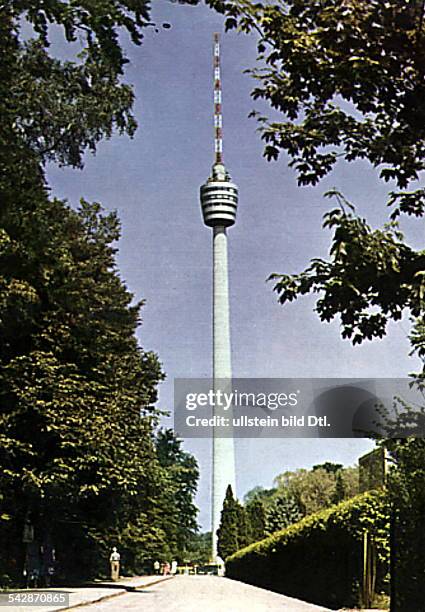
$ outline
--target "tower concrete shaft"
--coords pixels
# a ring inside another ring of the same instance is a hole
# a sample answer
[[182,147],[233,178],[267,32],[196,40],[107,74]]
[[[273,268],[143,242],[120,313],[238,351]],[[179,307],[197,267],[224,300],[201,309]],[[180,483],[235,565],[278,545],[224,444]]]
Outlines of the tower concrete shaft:
[[[213,231],[213,374],[215,390],[219,389],[224,392],[230,391],[232,374],[231,361],[228,267],[228,250],[226,228],[222,226],[214,226]],[[235,490],[235,467],[234,444],[233,438],[229,437],[229,430],[225,433],[220,431],[220,427],[215,427],[213,431],[212,493],[212,554],[214,563],[218,561],[217,542],[217,531],[219,527],[222,507],[228,485],[232,486],[233,493]],[[227,417],[232,420],[232,414],[228,410]]]

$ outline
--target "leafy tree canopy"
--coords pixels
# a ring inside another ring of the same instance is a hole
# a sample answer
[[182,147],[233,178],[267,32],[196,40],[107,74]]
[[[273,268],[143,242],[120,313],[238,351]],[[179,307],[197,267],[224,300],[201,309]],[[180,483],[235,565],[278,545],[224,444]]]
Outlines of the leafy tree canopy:
[[[110,136],[114,130],[132,136],[136,128],[136,122],[131,110],[135,96],[131,87],[121,81],[127,59],[122,46],[122,36],[126,33],[134,44],[140,45],[147,27],[156,25],[150,21],[151,2],[147,0],[102,0],[69,2],[54,0],[47,2],[23,0],[10,0],[3,3],[0,18],[1,50],[0,71],[7,81],[8,96],[0,104],[0,117],[8,128],[8,140],[32,150],[40,164],[52,160],[62,165],[82,167],[85,150],[94,152],[99,141]],[[54,56],[51,44],[52,28],[62,33],[71,60],[63,60]],[[23,30],[25,23],[33,28],[33,35],[28,39]],[[71,52],[70,43],[75,43],[76,53]]]
[[318,469],[323,469],[329,473],[335,474],[341,470],[342,468],[343,470],[343,466],[344,465],[326,461],[322,464],[318,464],[313,466],[312,470],[314,471]]
[[[57,200],[51,200],[40,190],[29,202],[25,191],[17,191],[13,205],[4,204],[0,213],[0,224],[4,239],[0,255],[0,332],[4,340],[0,348],[0,451],[2,506],[11,519],[1,536],[7,551],[5,559],[19,571],[22,563],[21,529],[26,516],[30,515],[39,539],[46,537],[46,530],[53,529],[63,572],[77,568],[83,575],[95,571],[88,554],[85,558],[90,567],[73,563],[73,551],[64,557],[63,524],[74,524],[73,543],[83,549],[98,550],[92,561],[98,564],[114,541],[131,550],[148,541],[164,547],[167,533],[165,522],[157,511],[166,482],[155,452],[151,434],[157,418],[153,406],[156,399],[156,386],[163,376],[157,357],[139,348],[135,334],[141,305],[130,303],[134,300],[116,273],[113,242],[119,237],[119,227],[115,215],[102,215],[99,205],[82,204],[77,212]],[[126,537],[127,528],[139,524],[145,525],[140,536]]]
[[[43,172],[47,161],[82,168],[84,152],[96,150],[97,143],[115,130],[133,135],[136,125],[131,109],[134,97],[131,87],[122,81],[126,60],[121,43],[124,32],[138,45],[149,22],[150,2],[144,0],[42,1],[10,0],[2,3],[0,14],[0,264],[0,503],[0,537],[3,547],[0,576],[22,577],[23,558],[22,527],[27,518],[34,524],[37,542],[52,536],[64,578],[77,570],[80,578],[104,572],[111,545],[119,545],[126,571],[142,571],[145,563],[154,557],[170,558],[183,548],[182,540],[196,525],[196,510],[192,502],[198,474],[195,459],[180,450],[177,441],[156,439],[154,433],[157,423],[156,388],[163,375],[157,356],[140,348],[136,336],[142,302],[136,303],[117,272],[115,257],[121,227],[116,214],[103,214],[100,204],[82,201],[76,210],[49,195]],[[62,32],[67,60],[55,57],[50,38],[53,30]]]
[[[208,4],[226,15],[226,26],[258,35],[258,65],[250,71],[257,84],[252,93],[253,98],[264,100],[272,109],[272,119],[253,111],[259,122],[267,159],[277,159],[282,151],[287,153],[301,185],[315,185],[330,172],[340,158],[348,162],[363,159],[378,169],[383,181],[392,181],[396,189],[389,194],[388,205],[392,207],[393,220],[403,213],[420,217],[425,213],[425,190],[412,185],[425,169],[425,46],[424,25],[425,5],[422,0],[286,0],[267,2],[208,0]],[[425,289],[424,252],[416,252],[405,243],[394,223],[381,230],[373,230],[346,203],[345,210],[335,210],[325,216],[324,226],[333,229],[333,238],[329,261],[315,258],[302,274],[271,275],[282,304],[308,293],[318,293],[317,312],[324,322],[341,315],[343,337],[350,338],[354,344],[385,335],[388,320],[399,320],[406,310],[416,322],[412,338],[414,348],[424,354],[423,318]],[[334,192],[340,203],[343,196]]]
[[192,542],[198,528],[196,518],[198,510],[194,504],[193,499],[196,493],[199,474],[197,461],[192,455],[182,450],[180,441],[170,429],[165,430],[161,429],[156,436],[156,450],[159,462],[164,469],[164,477],[165,481],[164,492],[167,498],[164,502],[164,507],[166,514],[166,524],[169,541],[174,541],[176,553],[181,561],[185,559],[187,543]]
[[261,118],[263,139],[266,143],[265,155],[270,159],[277,158],[281,149],[289,153],[301,184],[315,184],[330,171],[340,156],[349,161],[366,158],[375,166],[380,166],[383,180],[394,179],[399,187],[405,187],[424,170],[425,136],[424,106],[425,94],[425,72],[424,3],[420,0],[311,0],[285,0],[269,3],[254,3],[247,0],[223,1],[209,0],[209,4],[227,15],[227,28],[237,27],[244,32],[255,31],[258,35],[259,60],[262,66],[251,71],[258,82],[252,97],[265,99],[271,106],[290,120],[285,122],[276,122]]
[[276,497],[286,495],[295,499],[304,514],[309,514],[328,507],[341,499],[336,499],[343,487],[344,491],[343,499],[347,499],[356,495],[359,491],[358,468],[344,468],[334,471],[329,467],[336,464],[326,463],[315,467],[311,470],[301,469],[291,472],[285,472],[277,476],[275,480],[277,487]]
[[328,322],[340,315],[342,337],[352,339],[353,344],[385,335],[388,319],[400,320],[406,307],[418,321],[424,311],[425,299],[425,251],[415,251],[404,242],[404,237],[395,222],[388,223],[383,230],[372,229],[365,220],[356,215],[353,208],[339,192],[328,192],[328,196],[336,197],[340,206],[325,215],[324,227],[334,230],[329,262],[319,258],[314,259],[306,270],[297,275],[275,274],[270,277],[276,281],[275,289],[279,294],[279,301],[283,304],[311,292],[321,294],[315,308],[322,321]]
[[256,486],[245,494],[243,501],[246,506],[252,502],[256,499],[264,500],[265,501],[271,497],[272,497],[276,490],[274,489],[266,489],[261,486]]

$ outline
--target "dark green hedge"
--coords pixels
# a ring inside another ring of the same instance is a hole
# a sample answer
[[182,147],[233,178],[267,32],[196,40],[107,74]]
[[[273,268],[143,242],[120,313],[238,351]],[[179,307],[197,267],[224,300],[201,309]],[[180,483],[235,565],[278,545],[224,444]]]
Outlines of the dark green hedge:
[[226,576],[278,592],[329,607],[355,606],[361,604],[360,588],[363,569],[363,535],[366,528],[374,541],[378,556],[376,592],[388,591],[389,539],[389,505],[383,492],[368,492],[325,510],[309,516],[295,524],[237,552],[226,560]]

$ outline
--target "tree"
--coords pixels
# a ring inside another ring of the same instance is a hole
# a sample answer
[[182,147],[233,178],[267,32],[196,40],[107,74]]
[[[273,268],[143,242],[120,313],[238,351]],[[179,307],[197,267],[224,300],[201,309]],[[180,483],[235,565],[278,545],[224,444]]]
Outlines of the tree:
[[[385,335],[388,320],[400,320],[405,310],[411,315],[414,324],[411,334],[412,347],[422,359],[425,355],[424,299],[425,293],[425,252],[412,250],[394,222],[402,213],[422,217],[425,212],[425,189],[410,185],[423,174],[425,139],[424,104],[425,41],[424,32],[425,3],[421,0],[400,1],[328,0],[313,1],[295,0],[263,4],[240,0],[231,3],[211,0],[210,4],[227,15],[227,27],[257,32],[260,68],[252,71],[258,85],[253,92],[253,97],[263,99],[284,116],[284,121],[271,121],[259,115],[267,159],[277,159],[282,150],[287,152],[298,175],[299,185],[316,184],[331,171],[338,159],[353,160],[364,159],[380,170],[380,177],[395,184],[386,202],[392,207],[391,222],[381,230],[371,228],[365,219],[359,218],[350,204],[336,190],[329,194],[337,199],[339,207],[325,216],[324,225],[334,231],[329,260],[314,259],[306,270],[298,274],[272,275],[280,302],[284,304],[308,293],[320,294],[315,307],[322,321],[329,321],[340,316],[343,336],[356,344]],[[417,464],[408,463],[414,474],[421,470],[420,440],[412,440],[412,458],[420,459]],[[405,545],[399,553],[408,566],[409,546]],[[399,521],[408,515],[408,504],[400,506]],[[421,506],[419,496],[412,504]],[[415,608],[415,603],[399,609]],[[409,545],[414,546],[414,536]]]
[[344,482],[341,475],[341,472],[337,472],[336,475],[335,489],[334,493],[332,497],[332,502],[335,504],[339,503],[344,500],[346,496],[346,492]]
[[[326,462],[323,464],[313,466],[313,471],[319,469],[323,469],[329,473],[335,475],[335,490],[332,496],[332,503],[336,504],[342,501],[346,498],[346,488],[344,480],[342,475],[343,473],[343,465],[329,462]],[[357,493],[354,491],[352,497]],[[357,481],[358,479],[358,472],[357,475]]]
[[[5,62],[2,75],[9,86],[8,100],[13,99],[13,105],[6,104],[3,97],[0,111],[2,119],[8,116],[9,139],[32,152],[41,164],[53,160],[62,165],[82,167],[84,150],[94,151],[100,139],[110,137],[114,130],[133,135],[137,124],[131,111],[134,98],[132,88],[121,81],[127,61],[121,42],[123,34],[129,36],[133,44],[140,46],[147,28],[155,25],[150,20],[151,3],[147,0],[96,0],[89,3],[78,0],[71,5],[59,0],[52,0],[47,8],[44,3],[25,0],[9,0],[2,8],[1,24],[2,32],[1,49],[8,49],[7,57],[2,53]],[[55,26],[55,33],[61,32],[66,43],[79,43],[73,47],[68,44],[68,53],[72,58],[64,61],[54,57],[50,43],[51,25]],[[22,32],[25,22],[32,27],[34,34],[28,41]],[[197,4],[193,0],[187,4]]]
[[[5,248],[0,256],[0,276],[3,284],[0,308],[0,329],[4,340],[0,353],[0,431],[3,504],[12,517],[7,526],[12,558],[22,568],[21,531],[26,515],[30,514],[42,540],[48,528],[55,528],[58,539],[62,541],[64,524],[74,524],[74,544],[83,548],[99,541],[105,555],[115,533],[138,516],[152,517],[152,494],[159,483],[160,471],[151,437],[156,415],[152,407],[156,399],[156,385],[163,376],[156,356],[141,349],[135,337],[140,305],[131,306],[132,297],[116,274],[112,242],[119,236],[116,215],[102,216],[99,207],[84,203],[77,213],[56,200],[51,202],[40,196],[40,200],[31,202],[31,215],[21,217],[16,211],[3,208],[0,217],[2,227],[7,229]],[[64,547],[57,551],[65,569]],[[66,558],[73,558],[68,544]],[[82,571],[87,570],[81,562],[77,567]]]
[[[425,190],[415,185],[425,169],[425,124],[424,117],[425,81],[425,3],[421,0],[287,0],[265,4],[243,0],[208,0],[209,4],[227,16],[226,26],[257,34],[260,67],[251,71],[258,85],[252,92],[254,99],[262,99],[283,116],[283,122],[255,114],[259,120],[267,159],[277,159],[283,150],[288,154],[300,185],[315,185],[330,172],[340,158],[348,162],[360,159],[367,160],[386,182],[394,181],[386,203],[392,208],[391,222],[382,229],[371,229],[366,220],[358,217],[349,202],[336,189],[328,194],[337,199],[338,207],[325,215],[324,226],[334,231],[329,260],[315,259],[301,274],[277,274],[271,276],[282,305],[310,292],[318,294],[316,309],[323,322],[340,316],[342,336],[355,344],[385,336],[388,320],[399,321],[406,311],[413,321],[411,336],[413,350],[423,359],[425,355],[425,252],[413,249],[406,242],[395,221],[402,214],[424,217],[425,211]],[[404,484],[422,474],[423,460],[421,440],[394,441],[394,454],[399,449],[399,469],[394,476],[395,507],[393,531],[408,524],[408,535],[396,551],[396,565],[411,569],[410,585],[423,583],[425,563],[422,554],[410,555],[418,539],[409,514],[409,505],[418,510],[417,525],[424,521],[423,491],[412,485],[411,497]],[[421,591],[410,587],[406,580],[391,602],[394,610],[416,609],[420,604],[416,595]],[[392,583],[399,583],[396,573]],[[423,382],[425,364],[420,375]]]
[[256,486],[245,494],[244,498],[244,502],[246,506],[256,499],[259,499],[267,505],[268,502],[273,496],[276,492],[276,489],[272,488],[273,489],[266,489],[260,486]]
[[211,532],[205,532],[203,533],[193,533],[187,543],[185,552],[184,563],[189,563],[199,565],[207,565],[210,561],[212,542],[212,536]]
[[[253,92],[254,99],[262,98],[290,120],[280,123],[261,118],[263,140],[267,143],[265,153],[268,158],[276,158],[282,149],[288,152],[298,173],[300,184],[314,184],[329,172],[341,156],[348,161],[367,158],[374,166],[380,166],[383,180],[394,179],[402,189],[424,169],[425,133],[423,118],[425,41],[423,35],[424,5],[421,0],[381,2],[377,0],[325,0],[309,2],[302,0],[287,0],[270,4],[253,3],[246,0],[237,0],[230,3],[212,0],[210,4],[227,15],[227,28],[237,27],[246,32],[254,31],[259,35],[258,48],[264,68],[252,71],[259,85]],[[424,194],[418,199],[423,202]]]
[[317,469],[313,471],[309,471],[304,469],[300,469],[294,472],[286,472],[280,475],[275,479],[278,486],[278,491],[283,491],[296,500],[304,515],[313,513],[330,505],[335,483],[335,479],[333,475],[322,469]]
[[285,492],[280,492],[273,500],[266,510],[265,530],[267,535],[283,529],[292,524],[298,521],[303,517],[303,513],[298,502],[295,497]]
[[[2,8],[0,19],[0,288],[0,482],[2,558],[0,572],[8,580],[21,578],[23,562],[22,528],[27,519],[33,523],[37,540],[53,536],[64,578],[77,569],[80,578],[104,572],[111,545],[120,545],[125,569],[136,572],[151,555],[176,555],[177,540],[167,543],[169,514],[177,514],[176,498],[186,498],[194,479],[172,483],[158,459],[154,433],[159,414],[154,408],[157,385],[163,375],[157,356],[139,346],[135,335],[142,303],[136,303],[120,278],[115,265],[116,243],[120,234],[117,215],[104,215],[100,205],[82,201],[78,210],[50,196],[43,172],[47,161],[82,168],[84,151],[95,151],[98,142],[116,131],[133,135],[136,125],[132,115],[133,91],[121,81],[126,61],[119,38],[126,31],[136,45],[141,43],[144,28],[152,25],[149,19],[150,2],[105,0],[67,4],[57,0],[47,3],[9,0]],[[78,55],[63,60],[53,56],[49,40],[52,25],[78,47]],[[182,461],[193,474],[196,464],[186,455]],[[29,41],[23,30],[25,23],[34,29]],[[189,515],[184,515],[184,529],[189,525]]]
[[238,501],[234,498],[231,484],[226,488],[226,493],[221,514],[220,526],[217,531],[218,541],[217,547],[219,556],[224,560],[230,555],[240,548],[239,543],[239,523],[240,513]]
[[243,501],[245,505],[246,506],[252,502],[255,499],[259,497],[263,494],[265,490],[264,487],[257,485],[252,489],[247,492],[244,496]]
[[303,514],[309,514],[328,507],[334,503],[354,496],[359,493],[359,483],[358,468],[345,468],[334,471],[335,464],[327,463],[315,466],[312,470],[300,469],[293,472],[286,472],[276,477],[275,481],[278,485],[276,496],[280,494],[288,495],[296,500]]
[[341,471],[340,470],[344,469],[342,464],[338,464],[331,462],[324,462],[326,463],[314,465],[312,469],[314,471],[320,469],[322,469],[331,474],[336,474]]
[[[389,194],[388,204],[393,207],[392,219],[404,213],[421,217],[425,211],[425,190],[409,186],[424,171],[425,133],[424,123],[425,73],[424,1],[420,0],[382,2],[378,0],[323,0],[310,2],[295,0],[264,4],[241,0],[231,2],[208,0],[209,4],[226,15],[226,26],[258,34],[259,66],[250,72],[258,83],[252,93],[254,99],[262,99],[283,116],[283,121],[271,120],[254,112],[259,121],[267,159],[277,159],[282,150],[287,153],[302,185],[314,185],[330,172],[340,158],[348,162],[363,158],[379,169],[381,178],[395,183],[396,189]],[[406,308],[416,321],[413,335],[415,348],[423,347],[423,317],[425,288],[424,253],[408,247],[394,222],[382,230],[373,230],[357,216],[340,194],[333,192],[341,207],[325,215],[325,225],[334,231],[330,261],[314,260],[304,272],[294,275],[272,275],[281,304],[310,292],[318,293],[317,310],[322,321],[329,321],[340,314],[343,337],[351,338],[354,344],[385,335],[388,320],[399,320]]]
[[344,499],[348,499],[357,495],[360,493],[359,476],[359,469],[358,465],[353,467],[346,467],[338,473],[340,474],[344,490]]
[[[56,161],[60,164],[81,167],[83,163],[82,157],[86,148],[94,151],[100,139],[110,136],[114,128],[132,135],[136,125],[131,114],[133,95],[130,88],[120,82],[125,60],[117,35],[120,28],[129,30],[138,45],[141,40],[141,28],[148,16],[146,3],[142,1],[137,9],[124,16],[125,4],[100,0],[90,5],[69,6],[59,1],[52,2],[46,11],[41,3],[9,2],[2,12],[2,47],[8,45],[14,49],[7,59],[9,74],[4,71],[13,103],[11,108],[1,104],[1,119],[8,118],[9,140],[32,155],[42,164],[48,161]],[[50,55],[49,27],[52,23],[60,27],[67,42],[79,41],[81,54],[79,62],[61,61]],[[34,38],[24,42],[21,30],[25,19],[34,29]]]
[[264,503],[260,498],[256,497],[245,504],[245,511],[249,525],[250,539],[251,542],[255,542],[263,539],[266,535],[266,511]]
[[[142,569],[151,557],[170,558],[183,549],[190,531],[196,527],[196,512],[192,499],[197,481],[197,462],[180,448],[180,443],[161,433],[156,446],[153,433],[159,415],[153,407],[156,398],[156,386],[163,376],[157,356],[139,347],[135,336],[141,304],[132,305],[133,299],[116,273],[114,241],[119,237],[119,226],[115,215],[103,216],[99,206],[83,203],[77,212],[57,200],[49,201],[41,190],[32,201],[29,213],[22,212],[23,203],[17,197],[14,208],[3,207],[0,216],[4,239],[0,259],[0,331],[4,340],[0,350],[0,495],[3,515],[9,518],[0,524],[1,537],[5,553],[3,572],[15,579],[21,574],[23,562],[22,529],[26,518],[30,516],[39,540],[52,536],[57,548],[61,570],[68,578],[75,569],[84,577],[104,571],[110,547],[119,543],[126,569]],[[78,555],[85,559],[75,564]]]
[[164,468],[166,483],[164,490],[166,497],[163,503],[166,514],[165,527],[168,542],[175,542],[175,554],[180,561],[184,560],[188,543],[192,541],[198,528],[196,518],[198,510],[194,504],[193,498],[196,492],[199,475],[199,469],[195,458],[181,449],[181,441],[177,439],[172,429],[160,429],[156,436],[156,451],[160,465]]
[[387,483],[392,508],[391,543],[391,612],[398,612],[412,609],[420,609],[423,601],[423,587],[425,576],[425,540],[422,527],[425,514],[425,442],[423,438],[391,438],[382,442],[388,451],[392,464]]
[[424,308],[425,276],[423,272],[425,265],[425,252],[416,252],[403,242],[403,235],[394,221],[381,230],[373,230],[364,219],[357,217],[352,206],[340,193],[334,191],[327,194],[336,198],[340,206],[325,214],[324,226],[334,229],[330,261],[316,258],[306,270],[299,274],[291,275],[272,275],[281,304],[295,300],[299,296],[312,292],[321,294],[315,308],[322,321],[328,322],[340,315],[342,338],[352,338],[353,344],[359,344],[366,339],[380,338],[385,336],[388,319],[400,320],[406,308],[417,321],[416,328],[418,332]]
[[238,549],[245,547],[253,541],[252,538],[251,524],[248,517],[245,507],[236,500],[237,510],[238,524]]
[[[425,405],[420,401],[411,406],[399,397],[394,402],[393,410],[383,410],[385,438],[378,440],[378,445],[384,452],[386,464],[386,489],[391,508],[391,612],[402,612],[408,609],[420,609],[423,598],[423,582],[425,575],[424,533],[421,528],[425,515],[425,446],[423,435],[425,424]],[[416,381],[415,386],[423,396],[423,381]]]
[[345,468],[340,464],[326,462],[314,466],[311,470],[301,469],[294,472],[286,471],[275,478],[276,488],[266,490],[259,486],[255,487],[244,496],[244,506],[250,543],[258,541],[270,534],[282,529],[300,520],[304,516],[320,510],[355,496],[359,493],[359,467],[351,467]]

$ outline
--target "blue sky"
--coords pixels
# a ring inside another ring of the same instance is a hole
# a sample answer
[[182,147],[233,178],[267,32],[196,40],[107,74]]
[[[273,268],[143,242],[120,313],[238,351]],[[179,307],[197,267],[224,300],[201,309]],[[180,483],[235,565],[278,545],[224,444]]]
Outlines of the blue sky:
[[[101,202],[107,210],[118,210],[123,228],[118,263],[121,276],[137,299],[146,299],[139,336],[142,347],[158,352],[168,378],[161,386],[159,407],[172,410],[174,377],[208,377],[211,371],[211,231],[202,224],[199,202],[199,186],[208,176],[213,158],[211,50],[213,31],[223,32],[223,19],[206,7],[183,7],[164,1],[156,2],[153,17],[158,23],[171,22],[171,29],[148,29],[143,46],[135,49],[125,42],[131,62],[125,78],[134,85],[137,98],[135,112],[140,127],[134,139],[116,136],[100,145],[96,157],[88,156],[83,172],[49,167],[48,178],[54,194],[77,206],[80,197]],[[279,162],[267,163],[264,158],[255,120],[247,118],[249,111],[258,106],[248,96],[255,83],[242,71],[255,63],[255,39],[235,32],[222,35],[222,65],[224,128],[224,160],[240,190],[238,223],[229,231],[233,368],[236,377],[401,377],[418,368],[418,359],[409,357],[408,321],[390,325],[387,338],[355,347],[340,339],[338,322],[323,325],[313,311],[314,303],[309,297],[281,308],[266,279],[271,272],[300,272],[314,256],[327,256],[330,234],[321,228],[322,215],[330,206],[322,194],[331,187],[338,187],[374,227],[386,221],[385,196],[390,186],[378,182],[376,173],[364,163],[341,164],[315,188],[299,188],[284,155]],[[328,460],[350,465],[372,446],[369,441],[356,439],[258,440],[237,440],[237,492],[240,497],[256,485],[270,486],[276,474]],[[185,440],[185,448],[195,454],[202,468],[198,500],[202,527],[209,527],[210,445],[208,440]],[[411,244],[417,248],[422,242],[422,228],[417,220],[403,223]]]

